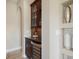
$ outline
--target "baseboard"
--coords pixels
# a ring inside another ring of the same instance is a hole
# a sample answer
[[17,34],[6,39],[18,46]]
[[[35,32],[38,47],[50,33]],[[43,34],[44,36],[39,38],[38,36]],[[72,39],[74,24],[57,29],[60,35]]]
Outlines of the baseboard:
[[25,54],[21,54],[22,52],[21,47],[18,48],[10,49],[6,51],[7,58],[9,56],[20,54],[22,55],[22,57],[27,59],[27,56]]
[[22,50],[20,46],[19,48],[17,48],[11,49],[6,51],[6,58],[8,58],[12,56],[16,57],[17,56],[22,56]]
[[6,53],[10,53],[16,51],[17,50],[21,50],[21,47],[17,47],[19,48],[15,48],[6,50]]
[[27,58],[27,56],[25,55],[22,56],[25,58]]

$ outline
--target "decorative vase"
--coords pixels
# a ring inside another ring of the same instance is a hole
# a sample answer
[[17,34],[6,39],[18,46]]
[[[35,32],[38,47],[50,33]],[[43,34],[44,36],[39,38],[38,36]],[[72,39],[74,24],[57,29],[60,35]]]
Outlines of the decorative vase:
[[66,23],[69,23],[70,21],[71,14],[71,10],[69,6],[67,7],[66,8],[65,13],[65,17]]

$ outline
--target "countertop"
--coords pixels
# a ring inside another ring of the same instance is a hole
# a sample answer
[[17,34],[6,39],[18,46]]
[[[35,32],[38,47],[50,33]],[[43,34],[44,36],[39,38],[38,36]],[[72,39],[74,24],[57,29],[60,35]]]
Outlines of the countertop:
[[25,39],[28,39],[35,43],[40,44],[41,44],[41,40],[36,40],[32,38],[25,37]]

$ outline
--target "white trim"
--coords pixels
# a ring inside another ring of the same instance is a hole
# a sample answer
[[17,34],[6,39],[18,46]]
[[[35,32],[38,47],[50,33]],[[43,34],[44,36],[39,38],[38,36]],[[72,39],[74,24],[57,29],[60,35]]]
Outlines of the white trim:
[[17,47],[19,48],[15,48],[6,50],[6,53],[8,53],[21,49],[21,47]]
[[28,57],[24,54],[23,57],[26,58]]

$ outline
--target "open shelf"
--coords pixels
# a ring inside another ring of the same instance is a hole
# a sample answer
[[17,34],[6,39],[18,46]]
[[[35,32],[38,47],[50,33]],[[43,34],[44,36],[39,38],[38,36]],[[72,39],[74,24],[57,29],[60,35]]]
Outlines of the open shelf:
[[63,11],[62,16],[63,16],[62,21],[60,25],[61,33],[61,43],[60,41],[61,49],[61,55],[60,53],[61,57],[60,59],[73,59],[73,2],[74,1],[71,0],[63,2],[62,7],[62,11],[63,9],[62,13]]
[[64,23],[66,24],[62,24],[61,27],[62,28],[73,28],[73,23]]
[[69,56],[73,56],[73,52],[74,51],[63,48],[62,51],[62,53]]

